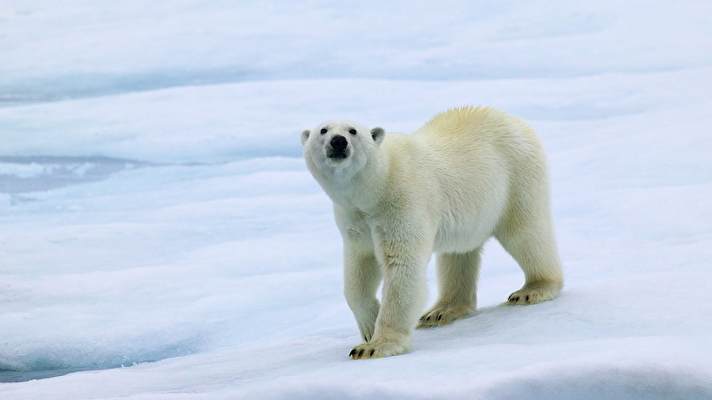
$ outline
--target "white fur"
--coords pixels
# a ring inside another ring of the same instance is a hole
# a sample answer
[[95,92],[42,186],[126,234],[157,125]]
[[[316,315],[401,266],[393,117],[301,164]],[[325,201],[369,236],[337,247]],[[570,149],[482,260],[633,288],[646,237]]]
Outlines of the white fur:
[[[412,135],[385,134],[377,128],[372,131],[351,122],[327,122],[302,135],[306,164],[316,179],[333,201],[336,220],[344,241],[345,295],[365,342],[352,350],[351,358],[368,358],[395,355],[407,350],[412,330],[416,325],[426,297],[426,266],[432,253],[438,252],[439,299],[433,307],[421,317],[419,327],[440,326],[467,315],[476,308],[476,285],[482,245],[494,235],[522,268],[525,276],[524,286],[509,296],[510,304],[530,304],[554,298],[562,287],[562,274],[551,223],[547,173],[543,151],[533,131],[522,121],[490,108],[463,107],[439,114]],[[330,141],[337,134],[348,139],[349,156],[341,161],[326,157]],[[381,305],[376,296],[377,288],[383,279]],[[351,128],[356,129],[357,135],[348,133]]]

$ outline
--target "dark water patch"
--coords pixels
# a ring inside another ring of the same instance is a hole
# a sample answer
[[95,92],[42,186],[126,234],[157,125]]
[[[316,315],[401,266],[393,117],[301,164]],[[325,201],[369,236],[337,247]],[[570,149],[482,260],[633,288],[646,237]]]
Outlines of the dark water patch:
[[0,383],[24,382],[34,380],[43,379],[66,375],[71,373],[92,370],[96,369],[87,367],[85,368],[66,368],[42,370],[24,371],[0,370]]
[[146,348],[141,351],[132,351],[125,353],[117,349],[116,352],[88,358],[74,358],[74,354],[82,352],[77,349],[64,352],[57,356],[46,356],[47,352],[40,352],[44,355],[20,360],[20,365],[8,364],[0,361],[0,383],[17,382],[24,382],[32,380],[51,378],[77,372],[105,370],[123,368],[128,368],[139,365],[194,354],[201,348],[202,340],[200,336],[186,338],[170,344],[160,345],[153,349]]
[[43,156],[0,156],[0,193],[14,194],[54,189],[76,184],[96,181],[104,179],[110,175],[123,170],[132,169],[150,165],[144,162],[132,160],[103,157],[65,157]]

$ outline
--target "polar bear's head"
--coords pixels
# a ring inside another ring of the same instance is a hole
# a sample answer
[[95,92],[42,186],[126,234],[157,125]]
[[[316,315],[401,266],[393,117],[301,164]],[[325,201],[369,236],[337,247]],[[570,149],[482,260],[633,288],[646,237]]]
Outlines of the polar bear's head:
[[369,129],[351,122],[326,122],[311,130],[303,130],[301,138],[304,149],[304,156],[310,170],[317,178],[332,180],[348,180],[361,171],[376,154],[385,134],[382,128]]

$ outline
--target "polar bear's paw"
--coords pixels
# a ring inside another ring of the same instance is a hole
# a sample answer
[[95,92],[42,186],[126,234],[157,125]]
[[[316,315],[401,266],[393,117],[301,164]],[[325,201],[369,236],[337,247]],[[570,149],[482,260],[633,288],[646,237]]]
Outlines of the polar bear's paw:
[[361,344],[353,348],[349,354],[349,357],[355,360],[360,359],[381,358],[401,354],[407,351],[407,346],[401,343],[378,340],[374,340],[374,341]]
[[537,281],[525,284],[521,289],[514,292],[508,297],[508,304],[517,305],[523,305],[534,304],[553,299],[558,296],[562,286],[560,282]]
[[418,329],[425,328],[429,328],[441,326],[449,324],[458,319],[465,317],[473,312],[473,307],[466,305],[436,305],[421,317],[417,326]]

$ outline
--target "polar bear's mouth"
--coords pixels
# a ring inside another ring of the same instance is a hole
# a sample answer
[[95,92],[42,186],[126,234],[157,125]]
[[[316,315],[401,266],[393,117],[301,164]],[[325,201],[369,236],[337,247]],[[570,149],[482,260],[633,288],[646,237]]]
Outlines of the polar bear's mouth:
[[327,156],[329,159],[336,160],[342,160],[347,158],[349,154],[348,153],[348,149],[342,150],[327,149]]

